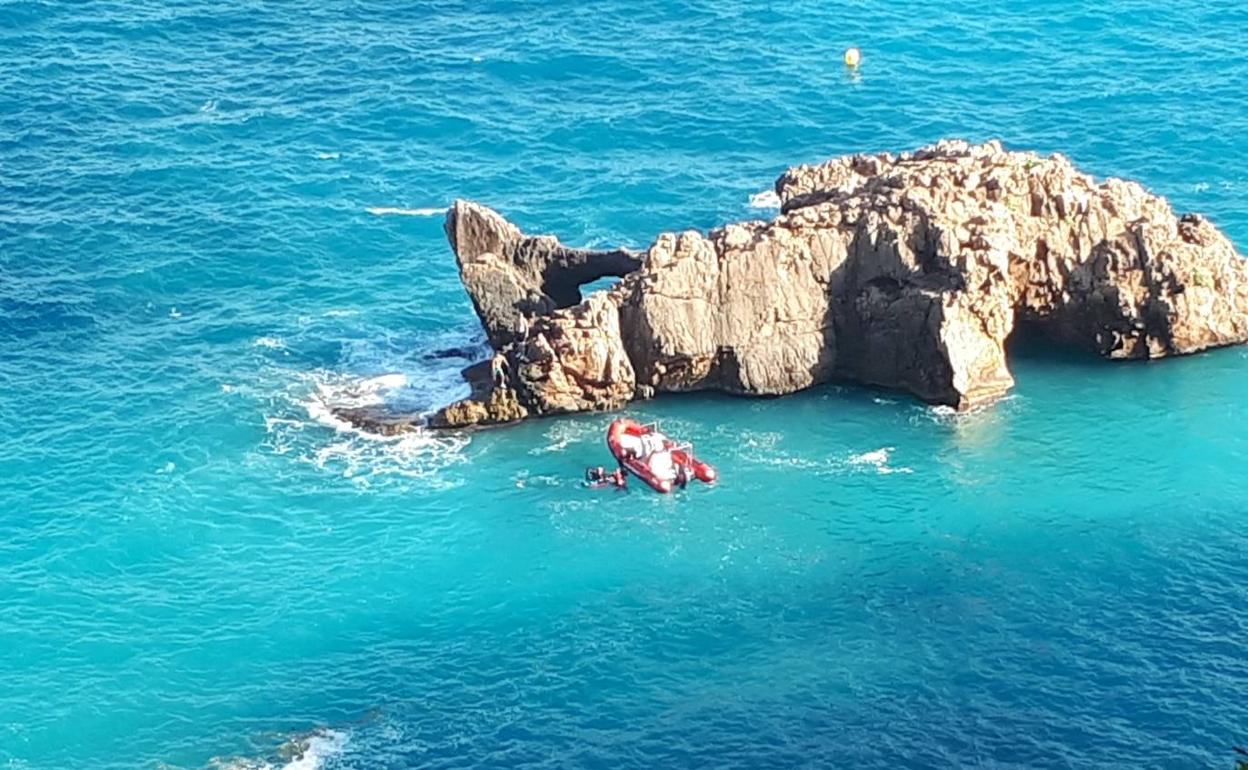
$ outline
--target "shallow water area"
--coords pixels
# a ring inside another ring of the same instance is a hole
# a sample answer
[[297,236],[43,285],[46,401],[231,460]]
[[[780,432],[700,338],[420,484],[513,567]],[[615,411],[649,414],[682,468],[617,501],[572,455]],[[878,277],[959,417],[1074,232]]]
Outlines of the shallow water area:
[[[1210,218],[1246,248],[1248,9],[1236,3],[1113,0],[1085,10],[1054,2],[783,4],[362,3],[223,6],[196,0],[72,5],[0,0],[0,453],[0,766],[28,770],[69,768],[752,767],[1230,767],[1232,745],[1248,743],[1248,605],[1245,348],[1147,364],[1097,362],[1026,340],[1013,352],[1018,388],[994,408],[959,416],[889,392],[834,384],[778,400],[703,394],[664,397],[628,411],[694,443],[722,480],[670,496],[583,488],[584,467],[607,463],[605,415],[581,415],[474,433],[366,437],[332,418],[330,406],[387,403],[426,411],[467,392],[458,371],[485,351],[437,214],[456,196],[482,199],[531,232],[554,232],[571,245],[643,247],[659,232],[772,216],[771,182],[788,165],[855,151],[910,149],[942,137],[1001,138],[1008,147],[1065,153],[1090,173],[1129,177]],[[864,50],[856,73],[840,64],[848,45]]]

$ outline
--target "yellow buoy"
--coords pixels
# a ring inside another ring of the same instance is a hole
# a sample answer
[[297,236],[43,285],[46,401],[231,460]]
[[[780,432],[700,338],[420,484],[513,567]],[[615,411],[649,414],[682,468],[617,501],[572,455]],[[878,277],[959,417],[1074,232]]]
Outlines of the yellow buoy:
[[856,47],[851,47],[844,52],[844,61],[846,65],[851,68],[856,68],[860,65],[862,58],[861,50]]

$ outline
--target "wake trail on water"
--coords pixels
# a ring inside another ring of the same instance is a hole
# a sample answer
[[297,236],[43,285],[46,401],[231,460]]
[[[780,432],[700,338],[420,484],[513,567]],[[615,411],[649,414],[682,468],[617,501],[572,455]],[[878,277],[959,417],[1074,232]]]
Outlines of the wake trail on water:
[[739,461],[746,465],[761,465],[799,470],[820,475],[837,476],[866,473],[885,475],[914,473],[913,467],[892,464],[896,447],[887,446],[865,451],[850,450],[846,453],[815,456],[791,452],[785,449],[786,439],[782,432],[765,432],[754,434],[738,442],[740,448]]
[[442,207],[403,208],[399,207],[370,207],[366,209],[367,213],[379,216],[404,216],[425,217],[438,216],[445,213],[447,209]]
[[864,469],[868,469],[883,475],[898,473],[912,473],[913,469],[903,466],[899,467],[890,465],[891,454],[896,451],[896,447],[883,447],[875,450],[851,455],[847,460],[848,466]]

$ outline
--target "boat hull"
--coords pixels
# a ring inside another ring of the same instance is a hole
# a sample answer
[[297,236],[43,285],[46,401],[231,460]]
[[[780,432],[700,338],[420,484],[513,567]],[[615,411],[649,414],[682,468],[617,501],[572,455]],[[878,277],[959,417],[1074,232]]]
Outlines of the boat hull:
[[694,457],[683,448],[650,427],[628,418],[621,418],[612,422],[607,433],[607,445],[619,464],[629,472],[660,493],[670,493],[675,485],[675,478],[670,474],[656,472],[654,465],[650,460],[652,452],[657,449],[670,454],[672,468],[685,466],[694,478],[705,483],[715,482],[718,475],[714,467]]

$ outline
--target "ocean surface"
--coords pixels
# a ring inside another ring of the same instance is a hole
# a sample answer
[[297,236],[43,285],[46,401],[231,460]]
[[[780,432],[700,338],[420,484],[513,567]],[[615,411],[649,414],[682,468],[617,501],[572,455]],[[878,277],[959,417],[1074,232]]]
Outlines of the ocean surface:
[[[763,192],[786,166],[856,151],[905,150],[951,136],[1064,154],[1095,175],[1128,177],[1213,220],[1243,249],[1248,242],[1248,9],[1240,0],[731,1],[398,1],[0,0],[0,767],[11,770],[517,768],[1228,768],[1248,736],[1248,350],[1234,348],[1161,363],[1108,364],[1021,340],[1013,353],[1018,389],[994,409],[959,417],[889,392],[835,385],[772,401],[691,394],[636,405],[629,414],[662,422],[721,468],[722,483],[671,496],[583,489],[583,467],[606,462],[604,414],[551,419],[465,436],[420,434],[382,441],[341,429],[327,407],[384,400],[426,410],[465,393],[448,347],[480,348],[482,336],[442,233],[441,210],[457,196],[483,200],[524,226],[580,245],[645,247],[657,233],[774,215]],[[840,63],[850,44],[865,54],[857,73]]]

